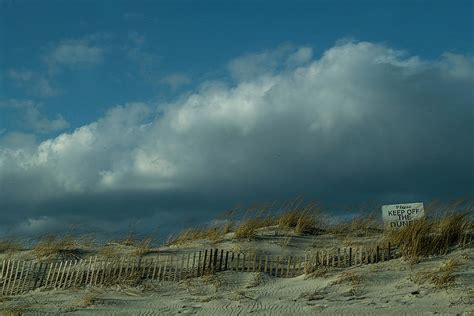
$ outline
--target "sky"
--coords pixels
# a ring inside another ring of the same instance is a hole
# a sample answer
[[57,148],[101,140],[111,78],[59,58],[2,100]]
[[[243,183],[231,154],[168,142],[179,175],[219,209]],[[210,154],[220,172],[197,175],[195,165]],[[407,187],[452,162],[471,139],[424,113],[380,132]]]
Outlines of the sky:
[[31,235],[78,229],[112,236],[131,229],[167,235],[189,225],[206,224],[225,210],[241,205],[287,200],[299,196],[325,204],[330,211],[342,213],[367,201],[375,204],[474,198],[474,114],[473,1],[50,1],[0,0],[0,231],[0,235]]

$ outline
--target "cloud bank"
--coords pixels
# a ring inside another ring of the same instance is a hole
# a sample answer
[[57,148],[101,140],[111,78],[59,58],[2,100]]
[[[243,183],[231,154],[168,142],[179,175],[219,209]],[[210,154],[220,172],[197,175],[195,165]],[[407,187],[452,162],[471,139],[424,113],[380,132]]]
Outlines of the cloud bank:
[[416,199],[473,197],[474,187],[473,105],[474,61],[472,57],[448,53],[435,60],[424,60],[384,45],[365,42],[341,42],[314,59],[311,48],[281,47],[275,50],[241,57],[229,63],[230,80],[205,82],[197,89],[168,104],[129,103],[111,108],[105,116],[72,132],[38,143],[25,142],[24,146],[14,146],[13,142],[0,142],[0,206],[5,219],[0,229],[12,232],[14,222],[22,229],[58,226],[71,222],[113,230],[132,219],[145,220],[147,228],[168,226],[172,223],[211,218],[216,210],[231,207],[240,202],[279,200],[299,195],[332,203],[373,200],[395,202]]

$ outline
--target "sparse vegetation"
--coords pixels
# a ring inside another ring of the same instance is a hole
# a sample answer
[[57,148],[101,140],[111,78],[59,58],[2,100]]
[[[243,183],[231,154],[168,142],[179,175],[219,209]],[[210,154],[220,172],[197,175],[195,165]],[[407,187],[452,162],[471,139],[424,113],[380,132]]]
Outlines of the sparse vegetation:
[[423,284],[429,282],[434,285],[435,288],[440,289],[445,289],[449,287],[454,284],[456,275],[455,273],[462,264],[461,260],[451,258],[444,263],[439,269],[431,270],[422,270],[411,276],[411,280],[415,283],[419,284]]
[[386,230],[385,235],[385,239],[395,245],[399,245],[401,254],[413,263],[417,263],[422,256],[443,254],[447,253],[451,246],[459,244],[463,239],[472,220],[470,220],[467,213],[450,213],[443,216],[430,219],[425,218],[414,221],[411,225],[398,229]]
[[137,248],[133,251],[133,255],[139,256],[140,257],[145,255],[151,252],[152,250],[153,239],[151,238],[144,238],[135,244],[135,248]]
[[229,231],[229,226],[226,225],[222,228],[217,227],[203,228],[192,228],[186,230],[174,237],[172,237],[168,240],[167,245],[178,245],[197,240],[204,240],[204,239],[216,242],[217,241],[223,238],[223,236]]
[[22,250],[23,247],[22,247],[21,243],[11,239],[7,239],[3,240],[0,240],[0,253],[9,252],[16,252]]
[[239,225],[237,227],[235,231],[235,237],[239,239],[250,238],[254,237],[257,229],[276,225],[276,220],[270,216],[265,217],[261,217],[251,218],[244,221]]
[[309,266],[305,267],[305,279],[312,279],[320,277],[325,277],[329,271],[329,268],[324,266],[319,266],[307,265]]
[[353,286],[355,286],[361,284],[363,280],[363,277],[359,274],[353,271],[348,271],[341,273],[337,279],[332,283],[335,284],[340,284],[349,283]]
[[361,214],[356,216],[350,220],[337,223],[334,224],[329,227],[328,231],[333,234],[342,236],[361,237],[365,237],[370,236],[375,234],[379,234],[383,231],[380,223],[377,218],[374,214]]
[[256,287],[262,284],[264,280],[264,276],[262,272],[257,272],[252,274],[252,278],[249,280],[245,286],[245,288],[251,288]]
[[61,237],[53,235],[48,235],[40,240],[36,245],[33,250],[34,255],[39,259],[51,259],[55,257],[62,256],[66,257],[70,256],[76,258],[78,258],[80,251],[78,244],[75,237],[71,236],[67,236]]

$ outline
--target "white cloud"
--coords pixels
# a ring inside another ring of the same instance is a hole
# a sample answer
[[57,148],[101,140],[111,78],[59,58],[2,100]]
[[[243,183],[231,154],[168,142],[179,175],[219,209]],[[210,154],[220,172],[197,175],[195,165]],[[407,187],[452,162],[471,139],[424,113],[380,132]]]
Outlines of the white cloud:
[[31,94],[35,96],[44,97],[50,97],[59,94],[59,90],[53,87],[50,81],[50,79],[37,73],[28,70],[22,69],[11,69],[8,74],[10,78],[14,80],[20,87],[24,88]]
[[83,64],[95,64],[100,63],[103,59],[103,49],[96,45],[90,43],[86,40],[82,39],[80,40],[64,40],[53,47],[44,57],[44,61],[51,66],[71,66]]
[[58,114],[55,119],[50,119],[46,116],[40,111],[41,105],[34,102],[30,100],[10,100],[6,101],[0,101],[0,108],[8,108],[13,109],[18,112],[20,127],[28,129],[42,133],[47,133],[60,130],[67,128],[69,124],[62,116]]
[[[231,63],[231,71],[238,80],[234,85],[218,82],[207,82],[195,91],[166,106],[138,103],[115,107],[97,121],[39,144],[32,153],[18,149],[0,150],[0,171],[8,178],[27,178],[29,183],[42,185],[23,185],[10,195],[20,198],[39,196],[44,200],[75,194],[134,191],[181,192],[232,197],[273,195],[283,198],[301,193],[341,200],[347,198],[380,198],[384,196],[431,196],[468,192],[472,186],[474,152],[472,148],[473,118],[472,88],[474,71],[472,57],[447,55],[436,61],[423,60],[385,46],[366,42],[345,42],[329,49],[318,59],[308,60],[311,55],[307,48],[286,49],[243,57]],[[132,214],[131,210],[114,206],[120,214]],[[182,202],[178,195],[170,204]],[[269,60],[276,54],[278,62]],[[158,198],[153,203],[166,203]],[[61,207],[56,212],[69,212]]]
[[159,74],[160,76],[159,69],[160,63],[163,57],[149,52],[145,48],[145,37],[137,32],[130,32],[128,35],[129,39],[132,43],[131,47],[127,47],[125,51],[127,58],[137,66],[138,66],[138,74],[143,78],[149,82],[153,84],[160,83]]
[[292,68],[303,65],[310,61],[312,57],[312,49],[308,47],[295,48],[290,44],[284,44],[273,50],[269,50],[257,53],[248,54],[237,58],[229,62],[228,69],[233,77],[238,80],[244,80],[251,79],[263,73],[274,74],[283,71],[288,68],[292,69]]
[[174,90],[182,86],[187,85],[191,83],[191,79],[187,76],[184,74],[178,73],[174,73],[166,76],[161,79],[160,78],[160,83],[168,85]]

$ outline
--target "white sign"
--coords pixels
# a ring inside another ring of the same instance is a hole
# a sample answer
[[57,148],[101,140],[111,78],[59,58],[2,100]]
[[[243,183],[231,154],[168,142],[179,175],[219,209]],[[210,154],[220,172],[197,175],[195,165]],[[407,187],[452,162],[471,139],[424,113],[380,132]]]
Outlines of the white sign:
[[385,226],[391,228],[398,228],[410,225],[414,220],[423,218],[424,212],[423,203],[411,203],[407,204],[382,205],[382,213]]

